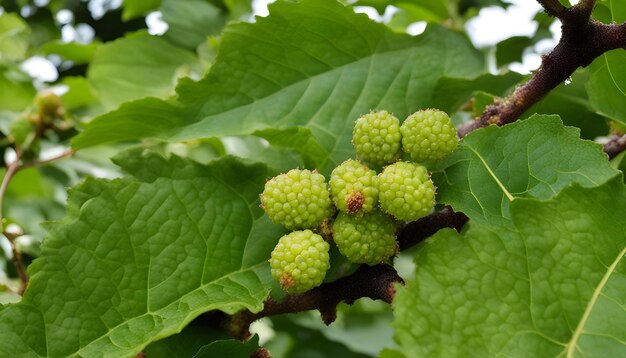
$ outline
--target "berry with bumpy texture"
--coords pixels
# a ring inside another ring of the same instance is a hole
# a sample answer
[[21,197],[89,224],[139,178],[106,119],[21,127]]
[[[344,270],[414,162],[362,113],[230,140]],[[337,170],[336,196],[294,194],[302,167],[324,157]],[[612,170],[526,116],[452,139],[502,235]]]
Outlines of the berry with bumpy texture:
[[410,155],[411,159],[420,162],[436,161],[453,152],[456,148],[458,144],[458,139],[456,130],[450,118],[445,112],[435,109],[425,109],[414,113],[405,120],[400,128],[402,136],[402,146],[404,151]]
[[277,176],[266,182],[264,191],[261,195],[261,206],[272,221],[285,226],[289,229],[301,229],[314,228],[321,224],[323,220],[332,214],[332,205],[329,192],[324,176],[314,171],[293,169],[288,172]]
[[332,171],[329,183],[332,200],[340,211],[351,215],[360,214],[371,211],[376,205],[378,198],[377,173],[356,160],[348,159],[341,164]]
[[341,254],[348,258],[348,260],[354,263],[365,263],[369,265],[374,265],[386,261],[397,252],[397,243],[395,234],[396,230],[396,225],[393,220],[378,210],[358,216],[351,216],[341,213],[338,216],[333,225],[334,240]]
[[408,162],[397,162],[384,168],[383,172],[379,176],[379,197],[381,208],[389,214],[400,220],[411,221],[418,219],[427,215],[431,212],[435,205],[435,188],[433,183],[427,170],[424,166]]
[[278,280],[282,288],[289,293],[299,293],[307,291],[320,285],[324,279],[326,273],[330,266],[329,259],[329,244],[319,235],[314,233],[310,230],[304,230],[302,231],[295,231],[282,237],[272,252],[270,260],[271,273],[274,278]]
[[353,138],[352,142],[359,159],[378,165],[384,165],[392,162],[398,159],[401,154],[401,137],[399,120],[391,114],[386,111],[381,111],[377,112],[371,112],[358,118],[353,129]]

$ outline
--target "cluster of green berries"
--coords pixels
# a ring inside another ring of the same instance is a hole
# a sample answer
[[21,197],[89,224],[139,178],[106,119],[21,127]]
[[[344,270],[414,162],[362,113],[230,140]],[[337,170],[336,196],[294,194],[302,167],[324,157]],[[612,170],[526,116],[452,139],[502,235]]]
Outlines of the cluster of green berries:
[[[353,144],[359,160],[348,159],[334,169],[327,184],[324,176],[317,172],[304,169],[294,169],[268,180],[261,196],[261,206],[272,221],[294,231],[282,237],[271,254],[270,264],[272,276],[277,279],[284,290],[290,293],[302,293],[321,284],[329,267],[329,253],[330,245],[326,240],[334,242],[340,253],[352,262],[372,265],[389,261],[397,251],[396,231],[403,222],[416,220],[429,214],[435,206],[435,188],[425,165],[409,161],[401,161],[403,154],[420,163],[429,163],[440,159],[455,150],[458,143],[455,128],[447,114],[439,110],[430,109],[417,112],[408,117],[401,126],[398,119],[386,111],[372,112],[362,116],[356,121],[353,133]],[[364,162],[384,167],[381,174],[369,168]]]

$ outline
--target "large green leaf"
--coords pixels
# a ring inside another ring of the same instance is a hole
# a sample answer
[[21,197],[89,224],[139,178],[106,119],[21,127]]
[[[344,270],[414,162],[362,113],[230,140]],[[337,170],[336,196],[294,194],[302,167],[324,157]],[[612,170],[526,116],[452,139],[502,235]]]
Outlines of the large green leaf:
[[396,337],[407,356],[552,357],[618,357],[626,355],[626,251],[626,190],[620,178],[616,178],[599,187],[583,188],[577,185],[564,189],[557,197],[544,202],[533,199],[518,199],[511,204],[513,226],[506,228],[483,225],[472,220],[463,236],[452,230],[443,231],[423,244],[415,260],[417,264],[415,279],[408,282],[406,288],[400,288],[394,301]]
[[258,347],[258,336],[256,336],[248,342],[243,342],[231,339],[218,341],[209,344],[201,348],[192,358],[210,358],[221,357],[244,358],[250,357]]
[[113,109],[123,102],[149,96],[160,97],[167,97],[173,94],[177,75],[181,68],[187,67],[187,73],[196,60],[191,53],[173,45],[163,38],[152,36],[142,31],[117,40],[98,47],[88,70],[88,79],[97,92],[102,103],[109,110]]
[[258,206],[258,196],[267,175],[265,166],[243,164],[230,156],[205,166],[175,157],[167,160],[151,152],[134,151],[115,160],[135,177],[115,180],[88,180],[71,191],[66,219],[48,226],[49,236],[44,241],[41,257],[29,267],[31,281],[20,303],[1,307],[0,313],[0,356],[100,356],[131,357],[152,341],[174,334],[200,313],[215,309],[231,312],[244,308],[259,311],[268,292],[265,282],[268,277],[266,260],[282,229],[269,223]]
[[226,20],[226,15],[221,9],[205,0],[164,0],[160,9],[163,15],[163,20],[167,22],[169,26],[168,30],[164,36],[172,42],[186,48],[193,50],[201,43],[205,41],[209,35],[217,35],[225,24]]
[[610,166],[608,159],[601,146],[592,142],[579,139],[579,129],[571,127],[565,127],[557,116],[534,116],[527,120],[520,121],[501,127],[491,126],[474,132],[465,137],[456,151],[440,163],[438,172],[433,176],[438,188],[438,201],[450,204],[456,209],[462,211],[475,221],[494,223],[502,223],[510,219],[509,205],[516,200],[523,197],[548,198],[574,182],[586,187],[598,185],[620,173]]
[[15,112],[20,112],[25,110],[30,105],[32,105],[33,99],[36,93],[35,89],[32,83],[32,79],[25,73],[15,67],[5,67],[0,64],[0,88],[3,88],[0,92],[0,110],[7,110]]
[[604,136],[608,131],[608,126],[606,118],[596,113],[591,107],[585,86],[588,80],[589,76],[587,69],[580,69],[571,76],[569,82],[559,85],[540,101],[525,112],[520,118],[526,118],[535,114],[557,114],[564,122],[564,124],[580,128],[581,132],[581,137],[587,139],[594,139],[599,136]]
[[587,85],[587,89],[591,106],[599,113],[610,118],[626,124],[626,52],[622,49],[618,49],[606,53],[595,60],[590,66],[590,77]]
[[433,98],[433,107],[451,113],[455,112],[472,97],[472,94],[477,91],[487,91],[492,94],[501,96],[515,85],[520,82],[522,76],[514,72],[510,72],[504,75],[498,76],[487,74],[471,79],[463,79],[443,77],[438,81]]
[[41,47],[40,51],[47,55],[52,54],[56,54],[62,57],[62,58],[79,64],[88,63],[92,60],[97,50],[101,43],[97,41],[92,42],[87,44],[83,44],[75,42],[64,42],[60,40],[55,40],[45,44]]
[[[208,75],[198,82],[182,80],[177,89],[179,96],[176,103],[164,103],[153,108],[167,109],[172,114],[166,119],[159,112],[145,106],[145,100],[130,103],[118,111],[97,118],[72,142],[75,149],[121,139],[152,137],[173,141],[225,135],[243,135],[270,128],[283,129],[300,126],[308,127],[314,136],[330,153],[324,164],[327,168],[353,154],[350,139],[353,122],[358,116],[375,108],[383,108],[403,117],[416,110],[430,105],[438,80],[442,77],[473,78],[483,71],[483,58],[462,35],[435,25],[419,37],[393,33],[383,25],[373,22],[363,14],[358,15],[334,0],[303,0],[299,2],[280,1],[270,6],[270,16],[257,19],[256,23],[233,23],[225,28],[218,58]],[[138,107],[142,115],[136,116]]]
[[124,9],[123,12],[123,19],[126,21],[145,15],[152,11],[156,11],[160,4],[162,0],[124,0],[122,5]]
[[29,43],[29,38],[31,31],[27,24],[16,14],[6,13],[4,14],[0,14],[0,62],[16,61],[24,58],[28,49]]

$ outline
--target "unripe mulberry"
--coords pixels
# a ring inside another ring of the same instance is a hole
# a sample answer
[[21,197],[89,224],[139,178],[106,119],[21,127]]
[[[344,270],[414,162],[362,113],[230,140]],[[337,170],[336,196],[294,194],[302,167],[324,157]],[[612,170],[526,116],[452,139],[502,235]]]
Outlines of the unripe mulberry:
[[282,288],[289,293],[299,293],[307,291],[320,285],[323,281],[326,273],[330,266],[329,259],[329,245],[321,236],[314,233],[310,230],[304,230],[302,231],[295,231],[282,237],[272,252],[270,260],[271,273],[274,278],[278,280]]
[[344,162],[332,171],[329,183],[331,191],[331,198],[339,210],[350,215],[359,214],[371,211],[377,203],[378,197],[377,175],[375,171],[370,169],[358,161],[350,159]]
[[454,151],[458,144],[457,132],[451,119],[445,112],[435,109],[425,109],[414,113],[405,120],[400,128],[402,136],[402,146],[404,151],[409,154],[412,160],[419,162],[426,162],[438,160],[446,156]]
[[323,220],[332,214],[332,205],[329,192],[324,176],[314,171],[294,169],[286,173],[277,176],[268,181],[261,196],[261,205],[271,220],[276,223],[283,225],[289,229],[312,229],[321,224]]
[[381,208],[386,212],[399,220],[410,221],[416,220],[431,213],[435,205],[435,188],[433,183],[427,170],[424,166],[408,162],[397,162],[384,168],[383,172],[379,176],[379,197]]
[[391,114],[386,111],[381,111],[377,112],[371,112],[358,118],[353,129],[353,144],[358,157],[362,160],[377,165],[384,165],[392,162],[398,159],[401,154],[401,137],[399,120]]
[[365,263],[370,265],[374,265],[386,261],[397,252],[397,243],[395,234],[396,230],[396,225],[394,221],[378,210],[359,216],[351,216],[340,213],[339,214],[333,225],[334,240],[340,252],[350,261],[354,263]]

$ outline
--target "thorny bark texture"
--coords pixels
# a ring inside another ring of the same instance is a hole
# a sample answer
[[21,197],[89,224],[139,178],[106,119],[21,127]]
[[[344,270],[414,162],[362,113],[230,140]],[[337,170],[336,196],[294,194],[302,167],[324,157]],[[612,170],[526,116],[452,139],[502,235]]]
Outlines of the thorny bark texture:
[[584,0],[570,8],[565,8],[556,0],[539,0],[538,2],[545,7],[547,13],[560,19],[562,23],[562,36],[560,41],[557,45],[549,54],[542,57],[542,63],[540,67],[527,82],[516,89],[509,97],[499,100],[487,107],[481,116],[476,120],[468,123],[459,128],[459,136],[462,137],[474,130],[491,124],[502,125],[515,121],[528,109],[544,97],[552,90],[571,76],[577,68],[588,66],[596,58],[608,51],[620,48],[626,48],[626,24],[604,24],[590,18],[595,0]]

